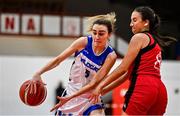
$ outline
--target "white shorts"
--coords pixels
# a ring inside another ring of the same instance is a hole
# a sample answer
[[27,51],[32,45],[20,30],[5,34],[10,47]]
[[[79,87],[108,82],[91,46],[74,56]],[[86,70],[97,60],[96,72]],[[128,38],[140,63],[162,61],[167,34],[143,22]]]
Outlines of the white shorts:
[[71,116],[71,115],[75,116],[84,115],[88,115],[94,110],[100,109],[104,109],[104,104],[100,102],[100,103],[95,104],[91,103],[92,102],[88,100],[90,99],[80,97],[76,97],[78,98],[75,98],[69,101],[57,110],[56,115],[60,116],[64,115],[62,116],[66,115]]

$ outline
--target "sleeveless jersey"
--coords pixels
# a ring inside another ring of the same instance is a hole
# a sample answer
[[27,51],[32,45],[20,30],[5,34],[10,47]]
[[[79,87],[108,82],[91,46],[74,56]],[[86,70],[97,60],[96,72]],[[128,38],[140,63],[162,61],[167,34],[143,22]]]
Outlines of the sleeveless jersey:
[[147,33],[144,34],[147,34],[150,40],[150,41],[147,47],[144,48],[140,50],[140,51],[135,60],[133,64],[130,68],[130,74],[131,72],[130,78],[131,78],[136,75],[138,76],[139,75],[150,75],[155,76],[160,78],[160,66],[162,61],[161,50],[160,46],[158,45],[151,34]]
[[[125,101],[123,106],[123,110],[126,111],[127,109],[129,110],[127,112],[133,112],[133,108],[134,109],[139,106],[143,106],[141,107],[141,110],[137,110],[139,111],[144,110],[150,108],[150,103],[149,103],[148,104],[148,99],[152,100],[151,97],[153,97],[148,94],[153,91],[153,93],[151,95],[157,96],[155,95],[154,94],[158,87],[154,87],[155,83],[157,84],[158,83],[162,86],[160,91],[162,92],[164,97],[162,97],[163,100],[166,99],[166,95],[164,87],[160,80],[161,79],[160,72],[160,66],[162,61],[161,50],[160,46],[157,44],[153,37],[154,36],[149,33],[145,32],[143,33],[147,34],[150,40],[149,44],[145,48],[141,49],[135,60],[129,70],[128,70],[130,82],[129,88],[125,95]],[[166,100],[163,104],[163,105],[166,104]],[[159,96],[160,96],[160,94],[156,95]],[[145,108],[143,110],[142,108],[142,107]],[[128,108],[128,104],[129,105],[129,109]],[[162,102],[161,100],[158,101]],[[153,101],[149,101],[150,102],[152,102]],[[136,106],[133,105],[136,104]]]
[[[92,79],[97,72],[101,67],[105,61],[105,60],[109,53],[113,52],[114,51],[112,47],[111,46],[107,44],[106,48],[105,49],[100,55],[96,55],[93,50],[92,45],[93,41],[92,36],[87,36],[88,41],[86,47],[80,51],[76,52],[75,55],[75,59],[72,65],[70,72],[69,82],[67,87],[66,89],[66,93],[67,95],[71,95],[73,94],[84,86],[88,84]],[[59,110],[63,113],[70,113],[74,115],[78,115],[83,113],[87,108],[93,105],[91,102],[90,103],[88,97],[91,93],[89,92],[82,95],[72,99],[65,104],[60,108],[57,110]]]

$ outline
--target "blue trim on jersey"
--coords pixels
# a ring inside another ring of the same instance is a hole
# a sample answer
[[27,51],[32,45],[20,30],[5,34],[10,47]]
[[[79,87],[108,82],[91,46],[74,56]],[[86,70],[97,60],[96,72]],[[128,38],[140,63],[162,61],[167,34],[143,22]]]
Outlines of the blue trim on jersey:
[[92,106],[91,106],[86,110],[83,112],[83,116],[89,116],[90,113],[95,110],[99,109],[103,109],[104,108],[103,104],[96,104]]
[[[100,55],[98,56],[94,54],[92,46],[93,40],[92,36],[87,36],[88,42],[86,46],[83,50],[80,51],[75,53],[75,57],[81,53],[85,56],[90,60],[100,66],[102,66],[102,65],[105,61],[105,60],[109,53],[113,52],[114,51],[112,47],[108,45],[108,46],[104,52]],[[83,61],[84,64],[84,60],[86,59],[81,59],[81,61]],[[100,70],[96,68],[94,69],[92,70]],[[94,66],[91,66],[88,68],[92,67]],[[89,65],[88,63],[87,65]]]
[[[89,116],[90,113],[95,110],[102,109],[104,108],[104,104],[96,104],[91,106],[83,112],[83,116]],[[62,111],[58,110],[55,112],[55,116],[73,116],[73,114],[72,113],[64,114],[63,115]]]

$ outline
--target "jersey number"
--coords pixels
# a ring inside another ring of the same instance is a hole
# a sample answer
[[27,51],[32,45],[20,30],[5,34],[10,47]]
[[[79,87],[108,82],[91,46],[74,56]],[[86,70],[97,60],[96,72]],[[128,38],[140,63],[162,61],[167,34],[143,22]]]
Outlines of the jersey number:
[[156,60],[156,62],[154,64],[154,68],[158,70],[160,70],[160,67],[162,60],[161,52],[160,51],[158,55],[157,53]]
[[86,69],[85,73],[85,77],[88,78],[90,74],[90,71]]

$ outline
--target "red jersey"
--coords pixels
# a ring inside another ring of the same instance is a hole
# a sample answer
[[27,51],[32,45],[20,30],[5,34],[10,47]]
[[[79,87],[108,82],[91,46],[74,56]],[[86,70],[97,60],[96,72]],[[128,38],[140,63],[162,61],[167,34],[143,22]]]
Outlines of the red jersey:
[[145,48],[141,49],[129,71],[130,81],[130,85],[128,90],[125,96],[125,101],[123,106],[123,110],[129,115],[161,115],[165,113],[165,111],[167,104],[167,92],[165,87],[160,78],[160,67],[162,60],[161,53],[161,49],[159,45],[156,42],[151,34],[147,33],[144,33],[148,35],[150,40],[149,44]]
[[149,37],[150,41],[147,47],[144,48],[140,50],[140,51],[135,60],[133,64],[130,68],[130,75],[131,73],[130,78],[134,77],[132,76],[145,75],[150,75],[155,76],[160,78],[160,66],[162,61],[161,50],[160,46],[158,45],[151,34],[147,33],[144,34],[147,34]]

